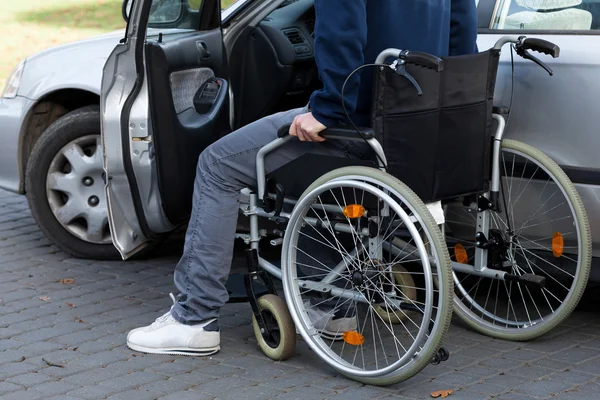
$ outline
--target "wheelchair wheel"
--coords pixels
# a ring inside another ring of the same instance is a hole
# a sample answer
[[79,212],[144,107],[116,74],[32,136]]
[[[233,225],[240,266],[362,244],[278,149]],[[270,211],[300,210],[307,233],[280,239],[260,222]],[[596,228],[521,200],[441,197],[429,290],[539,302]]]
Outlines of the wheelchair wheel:
[[[592,245],[588,220],[581,200],[573,184],[554,161],[538,150],[526,144],[512,140],[503,140],[500,164],[501,177],[500,212],[491,212],[490,226],[484,237],[489,242],[487,267],[502,270],[512,275],[545,278],[545,284],[534,286],[523,281],[506,281],[454,272],[455,292],[455,313],[471,328],[489,336],[508,340],[523,341],[539,337],[556,327],[575,309],[585,289],[590,271]],[[474,266],[476,218],[478,210],[460,205],[449,205],[446,218],[446,240],[455,261]]]
[[278,296],[272,294],[268,294],[260,297],[257,302],[265,323],[269,326],[270,334],[268,337],[264,337],[254,315],[252,317],[252,322],[254,333],[260,348],[270,358],[277,361],[283,361],[288,359],[294,354],[296,345],[296,334],[294,325],[287,307],[284,301]]
[[[282,257],[282,279],[287,302],[298,331],[314,352],[334,369],[350,378],[367,384],[388,385],[403,381],[415,375],[434,359],[448,329],[451,317],[453,287],[448,253],[440,230],[424,204],[407,186],[391,176],[376,169],[361,167],[346,167],[331,172],[316,180],[303,194],[293,210],[285,233]],[[394,275],[405,272],[410,279],[397,280]]]

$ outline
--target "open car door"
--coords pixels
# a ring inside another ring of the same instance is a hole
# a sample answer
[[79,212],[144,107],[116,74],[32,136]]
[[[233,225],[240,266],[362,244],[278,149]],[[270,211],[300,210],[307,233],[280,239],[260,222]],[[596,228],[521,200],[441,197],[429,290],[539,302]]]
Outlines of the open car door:
[[135,0],[132,5],[125,39],[114,50],[108,59],[103,72],[101,105],[106,191],[112,240],[124,259],[133,255],[161,236],[187,221],[191,210],[192,193],[198,155],[209,145],[229,131],[228,110],[227,66],[222,34],[220,0]]

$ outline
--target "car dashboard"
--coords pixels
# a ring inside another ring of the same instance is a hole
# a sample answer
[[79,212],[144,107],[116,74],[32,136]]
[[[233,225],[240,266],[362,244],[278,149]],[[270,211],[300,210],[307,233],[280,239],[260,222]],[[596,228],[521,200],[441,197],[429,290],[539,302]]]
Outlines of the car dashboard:
[[313,41],[315,22],[316,18],[313,0],[288,0],[279,8],[273,12],[259,24],[259,28],[264,32],[273,46],[278,56],[280,62],[284,65],[290,65],[308,60],[314,59],[314,45]]
[[306,105],[311,93],[322,86],[318,76],[314,55],[314,33],[316,16],[314,6],[314,0],[287,0],[255,26],[246,28],[246,32],[235,43],[230,62],[232,85],[235,91],[234,98],[236,113],[234,120],[234,127],[240,127],[272,113]]

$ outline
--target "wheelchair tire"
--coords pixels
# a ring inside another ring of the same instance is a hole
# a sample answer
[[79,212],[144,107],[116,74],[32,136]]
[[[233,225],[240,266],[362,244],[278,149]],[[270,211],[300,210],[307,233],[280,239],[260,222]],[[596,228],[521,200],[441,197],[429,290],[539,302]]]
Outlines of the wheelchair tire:
[[[377,374],[365,374],[360,370],[348,371],[349,363],[340,355],[339,361],[327,353],[328,344],[320,343],[324,335],[314,335],[311,331],[317,329],[313,324],[312,329],[305,328],[306,318],[301,316],[306,311],[295,292],[294,285],[299,286],[293,272],[295,256],[289,254],[296,247],[292,224],[297,225],[299,216],[295,217],[295,213],[302,213],[296,205],[286,231],[284,242],[282,258],[283,284],[287,302],[298,330],[312,350],[333,368],[343,375],[353,380],[367,384],[383,386],[395,384],[411,378],[431,363],[446,335],[451,321],[453,289],[452,276],[449,256],[442,233],[426,206],[414,192],[396,178],[377,169],[357,166],[338,169],[324,175],[313,183],[300,198],[299,203],[313,192],[324,186],[328,188],[330,183],[337,184],[341,182],[357,182],[364,183],[376,188],[384,188],[386,194],[401,203],[400,207],[416,218],[428,243],[424,247],[429,259],[436,260],[430,266],[433,277],[431,288],[438,293],[433,295],[433,306],[435,310],[428,322],[429,326],[426,330],[426,339],[418,345],[420,350],[410,354],[410,358],[401,365],[393,364],[395,369],[382,368],[377,370]],[[378,318],[388,326],[401,326],[403,323],[392,325],[373,310],[372,322]],[[390,353],[382,351],[379,356],[388,358]],[[398,363],[406,358],[399,356]],[[364,359],[363,370],[367,370]],[[425,279],[421,271],[421,279]],[[410,353],[407,349],[405,356]]]
[[260,297],[257,301],[259,308],[266,322],[273,329],[273,333],[269,339],[265,339],[261,333],[260,328],[254,315],[252,317],[252,322],[254,333],[260,348],[266,356],[276,361],[283,361],[288,359],[294,354],[296,346],[296,334],[295,327],[285,302],[279,297],[273,294],[268,294]]
[[[510,247],[506,252],[508,260],[513,262],[508,273],[537,275],[546,277],[546,286],[541,289],[491,279],[472,277],[454,272],[455,292],[455,313],[467,326],[487,336],[506,340],[527,341],[543,335],[555,328],[570,315],[577,305],[586,287],[590,271],[592,255],[592,246],[589,222],[583,204],[575,187],[561,168],[548,156],[532,146],[518,141],[505,139],[501,148],[501,193],[500,198],[501,212],[494,212],[490,220],[490,227],[502,232],[503,237],[510,237]],[[449,248],[456,247],[461,239],[469,261],[474,249],[474,218],[471,237],[445,231]],[[450,230],[466,218],[469,213],[465,208],[456,207],[446,218]],[[563,205],[570,215],[554,217]],[[560,240],[555,247],[553,232],[559,233]],[[519,226],[521,215],[526,221]],[[526,191],[528,184],[537,185]],[[539,212],[543,206],[548,207],[547,211]],[[526,306],[530,299],[534,306]],[[532,211],[531,207],[539,207],[537,211]],[[468,286],[470,278],[474,286]],[[485,303],[482,297],[487,293]],[[547,175],[545,184],[542,178]],[[573,245],[575,238],[577,249]]]

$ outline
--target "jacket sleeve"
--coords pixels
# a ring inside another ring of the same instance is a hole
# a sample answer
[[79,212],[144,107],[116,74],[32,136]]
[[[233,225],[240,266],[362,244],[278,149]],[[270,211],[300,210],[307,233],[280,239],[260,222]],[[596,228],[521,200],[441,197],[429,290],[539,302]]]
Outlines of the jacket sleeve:
[[452,56],[470,54],[478,52],[477,43],[477,27],[478,29],[476,4],[475,0],[451,0],[451,19],[450,42],[449,55]]
[[[323,84],[323,89],[314,92],[310,100],[313,116],[324,125],[329,127],[346,120],[342,105],[341,89],[347,77],[357,68],[364,64],[364,57],[363,53],[367,42],[367,27],[366,0],[315,0],[316,19],[315,30],[315,58],[320,78]],[[360,72],[356,72],[347,84],[344,93],[345,105],[349,115],[355,114],[360,84]]]

